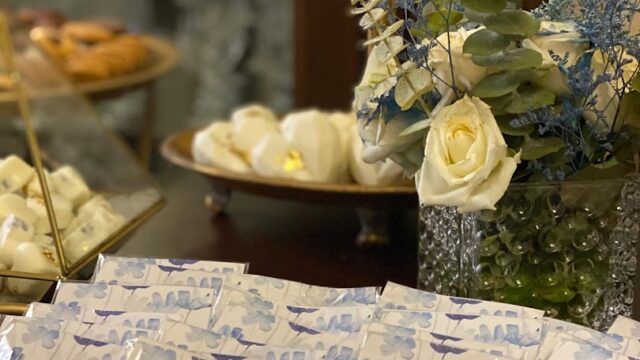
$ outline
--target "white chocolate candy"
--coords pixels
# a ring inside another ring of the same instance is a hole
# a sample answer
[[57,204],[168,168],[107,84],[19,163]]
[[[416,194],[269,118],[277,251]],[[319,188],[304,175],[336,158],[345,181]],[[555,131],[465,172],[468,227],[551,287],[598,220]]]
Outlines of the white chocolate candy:
[[95,195],[81,206],[77,210],[78,217],[82,217],[90,214],[96,211],[100,208],[104,208],[113,211],[113,209],[111,205],[103,196],[99,195]]
[[[41,185],[38,176],[34,176],[28,183],[25,187],[24,191],[27,196],[37,196],[42,197],[43,195]],[[56,191],[49,172],[46,169],[44,172],[48,187],[50,192],[54,192]]]
[[252,105],[237,110],[233,113],[231,121],[232,125],[232,146],[239,153],[248,155],[254,147],[265,135],[279,131],[276,116],[267,108],[257,105]]
[[353,124],[351,133],[350,166],[351,173],[356,182],[362,185],[373,186],[382,186],[397,185],[411,182],[405,175],[401,166],[390,160],[383,162],[379,162],[372,164],[365,163],[362,157],[362,152],[364,147],[358,131],[357,125]]
[[[40,274],[59,274],[59,267],[54,248],[42,245],[32,242],[26,242],[19,245],[14,253],[12,271],[16,271]],[[12,278],[7,278],[7,287],[13,294],[33,298],[38,298],[44,295],[47,289],[51,286],[52,282]]]
[[216,122],[205,129],[196,133],[192,143],[192,152],[194,160],[201,164],[214,166],[226,170],[245,173],[250,172],[250,168],[247,162],[239,155],[232,151],[231,145],[232,131],[232,125],[227,122]]
[[[338,132],[341,146],[339,158],[342,159],[348,159],[351,149],[352,128],[357,124],[357,119],[355,113],[333,113],[329,115],[329,119]],[[352,182],[349,169],[349,161],[339,161],[342,167],[339,171],[342,177],[337,180],[342,183]]]
[[[47,214],[46,206],[43,198],[39,197],[29,197],[26,201],[27,206],[37,215],[37,219],[35,223],[36,233],[39,234],[46,234],[51,233],[51,228]],[[50,193],[57,222],[58,229],[65,229],[71,221],[73,217],[72,205],[71,202],[64,197],[54,193]]]
[[337,183],[349,177],[343,173],[348,169],[344,164],[349,160],[342,152],[339,134],[327,115],[315,110],[307,111],[289,114],[283,121],[281,126],[282,132],[289,145],[300,152],[306,168],[313,181],[333,183]]
[[13,256],[18,246],[21,244],[32,240],[34,236],[35,231],[33,226],[26,223],[14,215],[9,215],[2,224],[0,228],[0,263],[8,268],[10,268],[13,264]]
[[35,172],[31,166],[15,155],[11,155],[0,162],[0,194],[15,192],[25,186],[34,176]]
[[28,208],[25,199],[18,195],[14,194],[5,194],[0,196],[0,222],[3,222],[9,215],[14,214],[18,218],[26,223],[30,225],[34,224],[36,220],[36,214]]
[[282,135],[278,133],[274,133],[265,136],[254,148],[252,152],[253,166],[254,171],[259,175],[267,177],[271,177],[304,181],[309,181],[311,178],[308,172],[304,167],[304,164],[298,152],[290,147]]
[[87,254],[105,240],[126,222],[121,215],[114,211],[103,208],[98,208],[94,213],[74,219],[65,233],[64,240],[65,253],[71,262],[75,262]]
[[81,205],[91,197],[91,191],[80,174],[75,169],[70,166],[64,166],[51,173],[51,179],[57,192],[66,198],[76,207]]

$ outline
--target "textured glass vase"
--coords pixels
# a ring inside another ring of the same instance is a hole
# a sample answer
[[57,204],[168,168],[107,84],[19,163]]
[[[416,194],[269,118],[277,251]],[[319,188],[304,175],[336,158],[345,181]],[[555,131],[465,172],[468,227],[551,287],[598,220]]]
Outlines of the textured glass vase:
[[422,289],[444,294],[485,299],[517,304],[547,310],[547,315],[571,321],[599,329],[607,328],[618,314],[630,316],[633,307],[637,257],[637,243],[640,236],[640,176],[633,176],[624,179],[548,184],[513,184],[496,206],[498,210],[460,214],[453,208],[441,206],[423,207],[420,212],[419,285]]

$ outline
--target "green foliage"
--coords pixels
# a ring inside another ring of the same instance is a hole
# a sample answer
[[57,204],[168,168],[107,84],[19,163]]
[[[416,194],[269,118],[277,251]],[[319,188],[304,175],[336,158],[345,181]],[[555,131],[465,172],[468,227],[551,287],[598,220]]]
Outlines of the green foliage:
[[[619,123],[638,128],[640,128],[640,92],[636,91],[632,91],[624,95],[620,107],[620,112],[618,121]],[[634,88],[636,82],[634,80]]]
[[488,13],[498,13],[506,8],[507,2],[506,0],[462,0],[461,3],[466,8],[472,9],[479,12]]
[[511,42],[502,35],[493,31],[487,29],[483,29],[474,33],[467,38],[464,44],[463,51],[468,54],[483,56],[492,55],[507,48]]
[[475,64],[480,66],[493,68],[499,70],[521,70],[538,67],[542,64],[543,59],[541,54],[535,50],[524,48],[518,48],[511,50],[507,50],[487,56],[473,55],[472,59]]
[[530,161],[537,160],[543,157],[557,152],[566,146],[566,145],[563,139],[555,137],[533,138],[529,136],[525,136],[522,146],[521,153],[521,158],[526,161]]
[[449,30],[450,27],[458,23],[464,19],[464,15],[460,12],[453,10],[449,13],[448,11],[437,11],[432,13],[427,16],[427,27],[431,34],[435,37]]
[[513,117],[507,116],[498,116],[497,120],[499,127],[502,133],[511,136],[519,137],[526,136],[532,133],[536,128],[531,124],[524,126],[516,128],[511,126],[510,122]]
[[508,94],[519,88],[521,84],[531,76],[530,71],[504,71],[502,72],[496,73],[489,75],[480,81],[473,90],[473,95],[482,98],[497,98]]
[[505,112],[512,114],[522,114],[530,110],[536,110],[546,106],[553,105],[555,102],[556,96],[554,92],[547,89],[539,88],[530,88],[523,91],[520,91],[514,100],[509,103],[505,108]]
[[527,12],[520,10],[507,10],[501,12],[498,14],[488,16],[484,22],[484,25],[489,29],[501,34],[528,38],[536,34],[540,28],[540,21],[534,18]]

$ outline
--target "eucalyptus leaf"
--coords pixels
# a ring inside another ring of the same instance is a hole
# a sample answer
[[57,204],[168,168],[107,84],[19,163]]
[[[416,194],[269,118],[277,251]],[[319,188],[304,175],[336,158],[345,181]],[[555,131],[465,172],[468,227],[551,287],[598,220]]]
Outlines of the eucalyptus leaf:
[[536,160],[548,155],[555,153],[565,147],[565,143],[563,139],[554,137],[542,138],[533,138],[526,136],[522,145],[521,154],[521,158],[526,161]]
[[476,55],[471,56],[473,61],[477,66],[489,67],[500,70],[521,70],[535,68],[541,65],[543,61],[542,54],[535,50],[524,48],[519,48],[505,51],[486,56]]
[[367,13],[363,15],[359,23],[362,28],[366,30],[371,28],[382,19],[387,15],[387,11],[381,8],[376,8]]
[[396,34],[397,31],[401,29],[404,24],[404,20],[398,20],[398,21],[390,25],[385,29],[383,33],[365,42],[364,45],[367,46],[378,43],[386,39],[391,37]]
[[427,17],[428,21],[427,20],[428,28],[434,36],[436,36],[449,30],[449,26],[450,27],[456,24],[461,21],[464,17],[464,15],[458,11],[452,10],[451,12],[447,11],[437,11],[431,14]]
[[528,13],[526,11],[518,10],[506,10],[497,14],[486,17],[482,23],[489,29],[504,35],[508,35],[529,38],[536,34],[540,29],[540,21],[534,18]]
[[522,127],[513,127],[510,123],[513,118],[509,116],[499,116],[497,120],[498,125],[502,133],[511,136],[521,137],[522,136],[526,136],[532,133],[535,129],[534,125],[530,124]]
[[468,54],[485,56],[497,53],[505,49],[510,45],[510,41],[500,34],[488,29],[482,29],[469,36],[465,41],[463,47],[463,52]]
[[404,129],[404,130],[399,133],[399,136],[407,136],[427,129],[430,127],[432,120],[430,119],[426,119],[417,122]]
[[511,114],[523,114],[530,110],[536,110],[546,106],[553,105],[555,102],[556,96],[554,92],[550,90],[542,88],[533,88],[520,92],[518,95],[510,104],[506,106],[505,111]]
[[640,129],[640,92],[634,90],[624,95],[624,96],[620,105],[620,110],[619,117],[617,121],[622,124],[635,127]]
[[482,98],[497,98],[508,94],[514,91],[528,78],[530,73],[526,71],[502,71],[504,72],[495,73],[487,76],[478,83],[473,90],[473,95]]
[[488,13],[498,13],[506,8],[507,2],[506,0],[462,0],[461,2],[464,7],[472,9],[479,12]]
[[412,107],[415,102],[424,94],[432,90],[433,86],[433,82],[431,74],[426,69],[420,68],[412,69],[403,74],[396,85],[395,96],[396,103],[400,106],[402,111],[405,111]]

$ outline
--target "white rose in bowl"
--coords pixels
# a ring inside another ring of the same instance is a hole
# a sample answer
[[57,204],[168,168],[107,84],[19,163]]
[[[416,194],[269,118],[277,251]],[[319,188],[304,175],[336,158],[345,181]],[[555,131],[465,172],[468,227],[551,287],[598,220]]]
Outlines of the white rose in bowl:
[[232,115],[231,119],[232,129],[232,137],[231,142],[232,146],[235,151],[248,157],[252,149],[263,137],[269,133],[278,132],[278,122],[276,117],[271,110],[259,105],[251,105],[236,110]]
[[[488,68],[476,65],[473,61],[471,55],[463,53],[463,49],[464,43],[469,36],[483,28],[474,29],[469,31],[462,28],[455,32],[443,33],[436,40],[426,39],[423,41],[423,45],[433,44],[433,48],[429,50],[428,63],[435,73],[434,80],[437,89],[441,94],[445,94],[451,87],[454,83],[453,79],[455,79],[455,86],[462,92],[473,89],[478,82],[488,75]],[[449,57],[448,48],[451,50],[451,62]],[[453,77],[452,74],[452,66],[453,68]]]
[[[623,90],[625,83],[630,83],[638,70],[639,63],[634,57],[625,52],[621,54],[622,48],[617,48],[618,57],[624,61],[629,61],[622,68],[622,73],[614,80],[600,84],[595,90],[595,95],[597,96],[595,108],[603,113],[604,118],[600,118],[592,111],[586,111],[584,114],[585,119],[595,127],[598,131],[605,132],[618,130],[623,125],[621,121],[615,121],[621,99],[617,93],[617,89]],[[614,67],[609,60],[609,56],[599,50],[595,50],[592,56],[591,67],[595,79],[606,73],[613,75],[615,71]],[[624,90],[628,92],[630,88],[629,84]]]
[[508,148],[489,106],[478,98],[466,97],[442,109],[434,118],[427,137],[424,162],[417,183],[421,205],[435,205],[456,206],[461,213],[488,209],[495,209],[495,205],[502,197],[506,191],[519,161],[518,157],[514,158],[508,156]]
[[358,127],[354,124],[349,132],[350,136],[350,141],[349,162],[351,174],[358,184],[370,186],[383,186],[396,185],[406,183],[408,179],[404,176],[404,172],[401,166],[390,160],[379,162],[372,164],[365,163],[362,158],[362,154],[364,149],[363,143],[358,131]]
[[590,42],[577,31],[577,25],[573,22],[557,22],[543,21],[541,24],[541,30],[537,35],[529,39],[523,40],[523,46],[537,51],[541,53],[543,57],[543,68],[548,69],[548,71],[542,78],[533,80],[536,85],[550,90],[559,95],[565,95],[570,93],[566,78],[551,55],[552,52],[561,58],[567,57],[567,61],[564,67],[567,68],[576,64],[579,59],[590,47]]
[[279,133],[272,133],[263,137],[261,141],[255,146],[252,152],[252,166],[254,171],[260,176],[303,181],[310,181],[311,177],[305,168],[300,153],[289,145],[283,135]]

